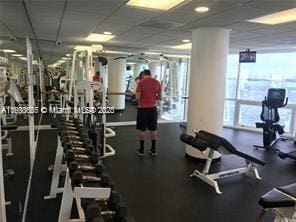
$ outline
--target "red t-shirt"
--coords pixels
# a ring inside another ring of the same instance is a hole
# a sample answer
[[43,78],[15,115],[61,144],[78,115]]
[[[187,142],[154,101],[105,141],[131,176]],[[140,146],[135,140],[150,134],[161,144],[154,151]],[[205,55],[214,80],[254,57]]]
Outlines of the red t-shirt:
[[141,94],[138,105],[139,108],[153,108],[157,106],[157,95],[161,93],[161,86],[159,82],[155,79],[150,77],[146,77],[139,82],[137,86],[136,92],[140,92]]
[[101,76],[95,75],[93,77],[93,81],[97,81],[98,82],[103,83],[103,78]]

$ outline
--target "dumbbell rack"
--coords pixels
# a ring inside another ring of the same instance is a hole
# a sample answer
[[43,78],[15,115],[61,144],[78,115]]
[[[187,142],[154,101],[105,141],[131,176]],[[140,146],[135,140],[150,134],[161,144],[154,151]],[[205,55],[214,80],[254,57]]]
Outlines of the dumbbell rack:
[[[79,222],[77,221],[84,222],[87,220],[85,213],[85,209],[82,208],[81,201],[82,198],[89,198],[94,199],[98,201],[105,201],[111,199],[111,187],[89,187],[81,185],[79,186],[73,186],[73,181],[70,176],[70,168],[67,167],[67,164],[63,164],[64,151],[63,142],[64,138],[62,132],[60,136],[59,133],[57,137],[58,140],[54,166],[53,171],[51,186],[49,195],[44,197],[44,199],[49,199],[56,198],[58,193],[62,193],[62,198],[59,215],[58,222]],[[71,213],[74,199],[75,199],[77,212],[78,212],[78,218],[71,219]],[[60,175],[65,172],[65,180],[62,186],[63,187],[59,187],[60,181]],[[122,221],[135,221],[128,219],[131,217],[127,217]]]
[[[70,178],[68,168],[66,171],[65,185],[63,190],[63,194],[59,215],[58,222],[66,222],[73,221],[71,222],[81,221],[85,221],[85,216],[84,211],[81,206],[81,198],[85,198],[104,199],[109,199],[111,192],[111,188],[91,187],[74,187],[72,190],[71,180]],[[79,217],[79,219],[70,219],[73,202],[73,199],[75,199],[78,213]]]

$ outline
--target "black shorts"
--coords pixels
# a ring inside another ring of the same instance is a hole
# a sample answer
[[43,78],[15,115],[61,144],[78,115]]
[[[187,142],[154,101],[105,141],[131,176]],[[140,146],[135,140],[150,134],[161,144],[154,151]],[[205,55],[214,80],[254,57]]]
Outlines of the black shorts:
[[155,107],[153,108],[138,108],[137,113],[137,123],[136,127],[138,130],[145,131],[148,127],[148,130],[153,131],[157,130],[157,121],[158,117],[157,108]]

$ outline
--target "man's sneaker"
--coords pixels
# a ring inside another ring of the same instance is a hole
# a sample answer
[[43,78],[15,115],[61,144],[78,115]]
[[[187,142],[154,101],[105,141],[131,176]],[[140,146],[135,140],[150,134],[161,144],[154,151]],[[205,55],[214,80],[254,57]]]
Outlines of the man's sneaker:
[[142,156],[144,155],[144,150],[142,149],[138,149],[136,152],[137,155]]
[[150,149],[149,153],[151,154],[149,155],[156,156],[158,155],[156,151],[157,150],[151,149]]

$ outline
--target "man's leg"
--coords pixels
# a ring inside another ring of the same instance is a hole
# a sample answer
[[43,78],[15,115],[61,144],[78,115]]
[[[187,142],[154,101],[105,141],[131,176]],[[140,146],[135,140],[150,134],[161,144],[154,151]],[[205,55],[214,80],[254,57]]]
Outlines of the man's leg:
[[138,134],[140,145],[139,153],[140,151],[140,153],[144,153],[144,147],[145,135],[145,131],[140,130],[139,129]]
[[146,127],[145,114],[145,110],[141,109],[138,108],[137,115],[137,127],[136,127],[138,130],[138,136],[140,144],[140,148],[138,149],[136,153],[141,156],[144,155],[144,145],[145,137]]
[[151,137],[151,145],[152,143],[151,150],[151,154],[156,154],[156,145],[157,135],[157,131],[156,130],[154,131],[150,131]]
[[157,155],[156,148],[157,132],[157,117],[158,117],[157,113],[157,109],[155,108],[156,109],[152,109],[150,113],[149,124],[148,128],[149,128],[151,136],[151,145],[152,145],[150,150],[150,154],[155,156]]

